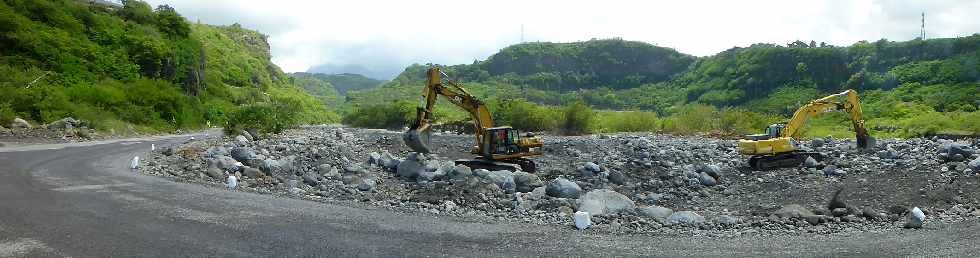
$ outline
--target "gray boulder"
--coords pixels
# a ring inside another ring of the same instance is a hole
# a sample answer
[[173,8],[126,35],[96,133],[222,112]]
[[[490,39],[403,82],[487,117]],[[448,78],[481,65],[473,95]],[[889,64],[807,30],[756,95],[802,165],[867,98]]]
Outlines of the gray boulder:
[[808,156],[805,160],[803,164],[805,167],[810,168],[815,168],[819,166],[819,162],[817,160],[812,157]]
[[[972,152],[970,151],[968,146],[964,144],[954,143],[946,143],[940,146],[939,151],[941,154],[945,154],[945,157],[952,158],[958,154],[965,159],[965,158],[969,158],[972,156]],[[963,159],[959,160],[962,161]]]
[[810,147],[815,148],[823,147],[826,142],[824,139],[820,138],[815,138],[810,141]]
[[680,211],[672,213],[666,220],[665,223],[667,225],[695,225],[704,223],[705,219],[700,215],[692,211]]
[[473,175],[472,169],[468,167],[463,165],[456,165],[450,173],[449,176],[452,179],[456,180],[460,180],[464,179]]
[[533,174],[521,171],[516,171],[518,172],[513,172],[513,178],[516,185],[516,191],[521,192],[530,192],[536,188],[543,185],[543,183],[538,176]]
[[610,171],[608,177],[607,175],[607,179],[611,182],[615,184],[621,185],[625,183],[626,179],[625,175],[621,172],[617,171]]
[[207,153],[208,157],[212,157],[213,158],[221,156],[225,156],[229,154],[226,148],[221,146],[215,146],[207,149]]
[[918,207],[914,207],[910,212],[905,225],[903,225],[907,228],[921,228],[924,222],[925,218],[926,218],[924,214]]
[[444,176],[444,174],[443,174],[438,171],[422,171],[424,172],[420,172],[416,179],[418,183],[419,182],[425,182],[441,180]]
[[239,135],[235,137],[235,143],[239,145],[237,146],[247,146],[249,142],[249,141],[246,137],[242,135]]
[[579,175],[583,177],[591,177],[595,175],[600,172],[601,172],[601,167],[595,163],[593,162],[586,162],[578,169]]
[[344,167],[344,173],[349,174],[360,174],[367,173],[366,169],[357,164],[351,164],[349,165]]
[[798,204],[790,204],[784,206],[771,214],[784,218],[801,218],[814,215],[813,212]]
[[78,126],[80,123],[79,121],[71,117],[67,117],[62,119],[48,124],[47,128],[51,130],[70,130]]
[[890,148],[886,148],[888,149],[880,151],[877,154],[880,159],[897,159],[898,157],[898,153],[894,150]]
[[206,170],[206,174],[210,177],[217,180],[223,180],[224,178],[224,173],[219,168],[215,167],[210,167]]
[[404,179],[412,180],[417,178],[420,173],[424,171],[425,165],[416,160],[411,159],[407,159],[399,163],[396,170],[397,175]]
[[26,120],[19,118],[15,118],[11,124],[10,123],[10,128],[13,129],[29,129],[33,127]]
[[968,163],[969,168],[975,173],[980,173],[980,157],[977,158]]
[[588,192],[579,199],[578,210],[586,212],[594,216],[598,216],[606,214],[611,214],[628,211],[635,209],[635,203],[627,197],[617,192],[607,189],[596,189]]
[[383,166],[383,163],[381,163],[381,154],[376,152],[371,152],[370,154],[369,152],[368,164],[380,166]]
[[715,178],[711,176],[704,172],[701,172],[699,175],[698,180],[702,185],[707,186],[713,186],[717,185],[717,182]]
[[247,163],[254,159],[258,158],[256,154],[251,148],[245,147],[236,147],[231,150],[230,156],[239,162]]
[[243,170],[243,174],[248,177],[251,178],[260,178],[265,176],[265,174],[260,170],[255,168],[249,167],[245,167]]
[[228,156],[220,156],[214,159],[214,161],[215,165],[219,168],[226,171],[237,171],[239,162],[233,158]]
[[734,226],[740,223],[740,219],[736,217],[728,215],[721,215],[715,218],[715,223],[725,226],[729,227]]
[[579,185],[569,180],[562,177],[559,177],[549,182],[546,187],[545,191],[548,196],[560,198],[579,198],[582,190]]
[[487,174],[486,178],[495,184],[503,190],[508,193],[513,193],[516,189],[516,184],[513,173],[509,171],[503,170],[498,171],[492,171]]
[[699,166],[698,172],[704,173],[710,176],[716,180],[719,180],[721,176],[721,169],[719,166],[712,164],[707,164],[709,165],[704,165],[700,167]]
[[649,206],[647,207],[639,208],[638,211],[639,214],[646,217],[651,218],[663,224],[669,216],[673,214],[673,210],[665,207],[657,206]]
[[374,179],[368,178],[364,178],[366,179],[362,179],[358,185],[358,190],[363,191],[369,191],[373,190],[376,185],[376,183]]
[[305,173],[302,177],[304,183],[311,186],[316,186],[319,184],[320,176],[315,173]]

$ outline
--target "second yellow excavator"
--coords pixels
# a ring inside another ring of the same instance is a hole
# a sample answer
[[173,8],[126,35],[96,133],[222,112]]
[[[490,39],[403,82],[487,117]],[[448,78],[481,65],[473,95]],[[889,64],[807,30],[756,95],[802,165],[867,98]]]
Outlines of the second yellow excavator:
[[870,148],[874,146],[874,138],[869,135],[862,117],[862,112],[857,92],[853,90],[848,90],[843,92],[812,101],[798,109],[787,123],[769,125],[765,134],[746,135],[746,139],[738,141],[739,152],[744,155],[750,155],[749,164],[753,169],[763,170],[781,167],[790,167],[797,166],[803,163],[807,157],[813,157],[818,160],[823,159],[821,154],[813,152],[805,152],[801,150],[800,144],[796,139],[808,119],[832,111],[843,110],[849,115],[855,131],[858,148]]
[[415,121],[403,136],[403,140],[412,150],[422,153],[430,153],[429,147],[431,131],[431,121],[437,98],[441,94],[450,102],[466,111],[471,115],[475,129],[476,144],[471,152],[479,156],[475,159],[455,160],[456,165],[464,165],[473,168],[483,168],[491,170],[514,170],[519,169],[528,172],[533,172],[537,169],[535,163],[526,157],[543,155],[538,149],[543,146],[543,140],[529,133],[521,135],[518,130],[507,126],[495,127],[491,114],[485,104],[453,80],[447,80],[447,84],[443,83],[442,76],[448,77],[438,67],[430,67],[427,71],[427,82],[420,100]]

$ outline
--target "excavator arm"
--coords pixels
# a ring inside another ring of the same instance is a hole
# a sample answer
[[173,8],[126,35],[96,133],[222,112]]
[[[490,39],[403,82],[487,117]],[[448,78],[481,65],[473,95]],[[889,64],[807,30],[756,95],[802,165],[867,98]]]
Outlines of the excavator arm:
[[482,143],[482,138],[486,129],[494,126],[491,114],[485,104],[476,98],[466,90],[452,80],[448,80],[448,84],[443,84],[441,76],[446,75],[437,68],[433,67],[428,69],[427,74],[428,79],[417,109],[417,116],[409,131],[404,134],[404,140],[409,147],[416,152],[425,153],[429,153],[429,141],[431,121],[434,109],[438,96],[443,96],[451,103],[463,109],[469,113],[474,123],[477,147]]
[[862,148],[866,148],[868,144],[869,138],[862,116],[862,112],[858,95],[856,91],[850,89],[841,93],[832,95],[812,101],[806,105],[797,110],[787,124],[785,129],[781,133],[781,137],[799,138],[798,135],[808,119],[830,111],[843,110],[849,115],[856,134],[858,146]]

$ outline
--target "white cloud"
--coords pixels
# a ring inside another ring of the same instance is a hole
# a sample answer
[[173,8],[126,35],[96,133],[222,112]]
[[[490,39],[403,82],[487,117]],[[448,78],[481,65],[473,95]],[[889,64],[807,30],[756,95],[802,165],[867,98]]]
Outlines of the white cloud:
[[849,45],[860,40],[908,40],[918,36],[921,11],[927,14],[927,38],[969,35],[980,31],[980,19],[975,19],[975,10],[980,10],[980,1],[926,0],[900,1],[896,0],[764,1],[636,1],[616,0],[594,1],[532,1],[508,0],[486,1],[389,1],[367,0],[350,1],[250,0],[150,0],[151,5],[169,4],[193,21],[197,20],[211,24],[230,24],[236,22],[270,35],[274,62],[289,72],[304,71],[313,67],[327,65],[332,67],[361,66],[375,70],[374,76],[392,76],[411,63],[459,64],[485,58],[502,48],[520,41],[520,28],[523,23],[525,41],[563,42],[615,37],[648,42],[698,56],[710,55],[735,46],[747,46],[754,43],[784,44],[797,40],[824,42],[835,45]]

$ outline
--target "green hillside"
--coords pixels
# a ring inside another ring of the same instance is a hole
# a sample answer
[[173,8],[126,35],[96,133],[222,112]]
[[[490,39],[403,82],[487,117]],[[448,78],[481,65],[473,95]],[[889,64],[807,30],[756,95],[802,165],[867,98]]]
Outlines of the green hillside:
[[347,92],[354,90],[363,90],[373,88],[379,86],[386,81],[373,79],[359,74],[344,73],[338,74],[305,73],[301,72],[299,73],[293,73],[289,75],[298,78],[311,78],[329,83],[336,90],[337,94],[343,95],[347,95]]
[[15,115],[41,124],[70,116],[89,121],[96,129],[129,132],[171,130],[181,128],[198,128],[208,124],[222,125],[237,114],[261,106],[292,110],[297,122],[329,121],[337,117],[324,108],[317,99],[303,92],[277,67],[270,62],[269,47],[265,36],[236,25],[222,27],[190,23],[173,9],[165,5],[154,8],[141,1],[123,1],[123,6],[91,5],[84,1],[56,0],[22,1],[0,0],[0,73],[6,74],[0,80],[0,112],[6,120]]
[[[980,112],[980,42],[980,34],[967,37],[893,42],[885,40],[862,42],[843,47],[797,41],[788,45],[756,44],[746,48],[733,48],[710,57],[695,58],[665,48],[615,39],[568,43],[528,43],[511,46],[483,61],[443,67],[446,73],[463,82],[480,97],[491,103],[516,99],[547,105],[564,105],[580,102],[601,110],[627,110],[650,111],[667,120],[686,113],[695,116],[691,109],[712,113],[700,114],[707,125],[689,127],[693,130],[723,130],[727,122],[722,121],[723,112],[756,119],[738,132],[761,130],[760,125],[786,118],[801,105],[813,99],[848,89],[856,89],[861,93],[864,108],[870,124],[883,135],[910,136],[938,133],[980,133]],[[402,99],[411,99],[420,92],[426,66],[415,64],[392,81],[376,89],[349,93],[348,102],[351,106],[381,105]],[[832,114],[825,118],[814,121],[813,135],[832,134],[846,135],[847,129],[842,116]],[[464,115],[455,114],[445,119],[466,119]],[[673,122],[657,127],[665,130]],[[719,121],[709,121],[713,113]]]

